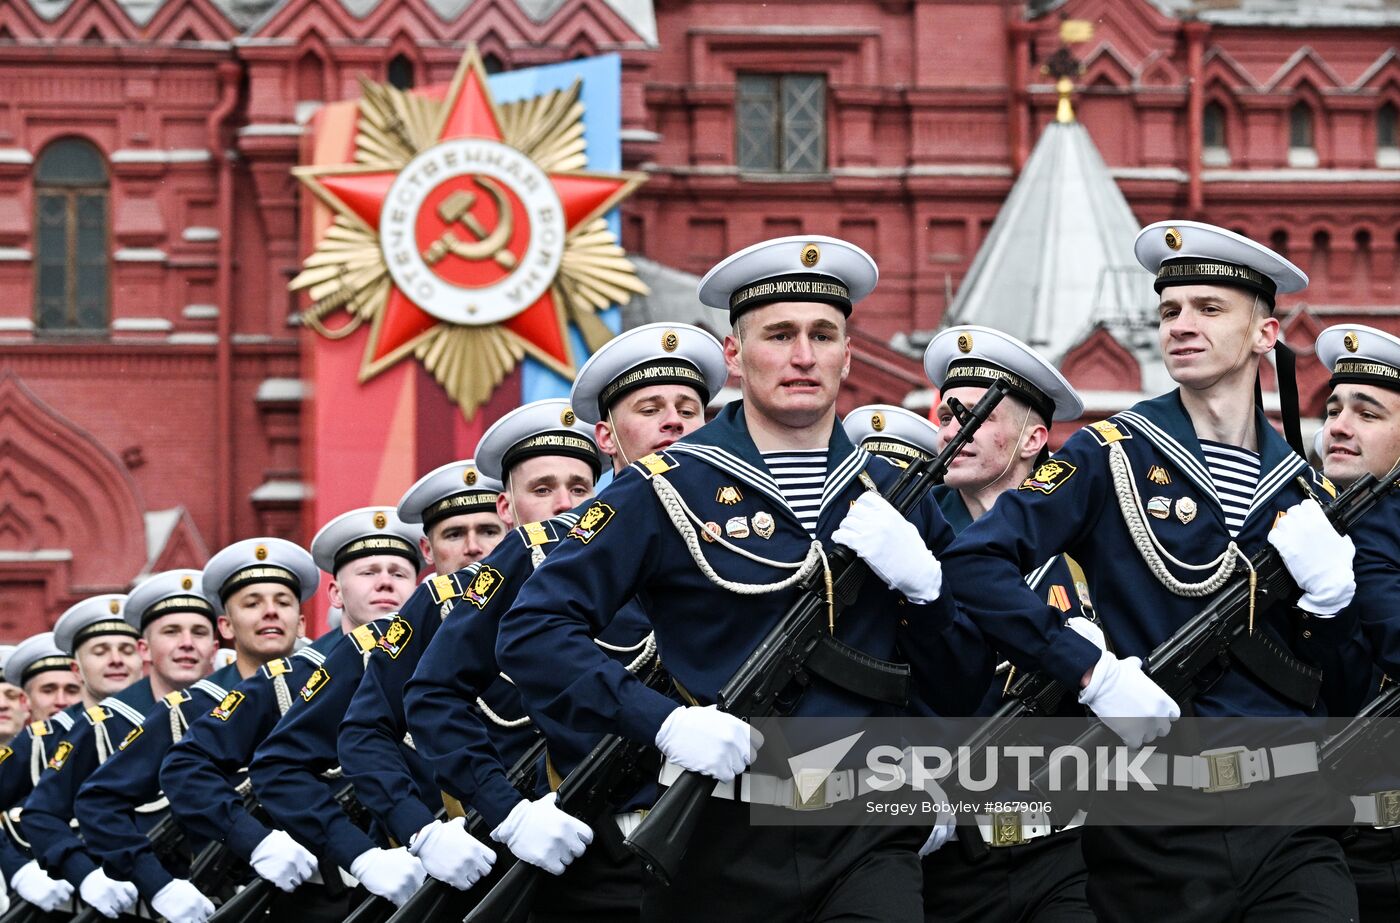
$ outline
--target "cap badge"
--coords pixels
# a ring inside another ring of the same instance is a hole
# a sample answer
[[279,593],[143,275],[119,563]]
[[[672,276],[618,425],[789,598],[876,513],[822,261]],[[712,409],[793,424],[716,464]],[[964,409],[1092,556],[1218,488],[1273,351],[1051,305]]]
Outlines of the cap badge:
[[967,354],[971,352],[973,347],[973,336],[969,333],[963,333],[958,336],[957,341],[957,347],[961,353]]
[[120,609],[120,604],[118,600],[114,599],[109,601],[109,610],[111,614],[115,615],[119,613]]
[[1347,351],[1354,353],[1358,351],[1359,347],[1359,336],[1354,332],[1348,332],[1343,338],[1343,344]]
[[775,528],[775,521],[771,514],[766,511],[759,511],[753,515],[751,520],[754,532],[760,537],[766,540],[770,538],[774,534]]
[[871,422],[872,429],[876,432],[883,432],[885,428],[885,418],[881,412],[872,413]]
[[1193,521],[1197,514],[1197,504],[1191,497],[1181,497],[1176,501],[1175,512],[1178,519],[1184,524],[1188,524]]
[[560,416],[561,423],[565,426],[570,427],[574,425],[576,418],[575,414],[571,408],[565,408],[562,412]]
[[258,561],[263,561],[267,559],[268,555],[268,551],[266,547],[262,545],[257,545],[253,554]]
[[729,485],[718,488],[715,498],[717,502],[723,505],[737,505],[742,499],[742,494],[737,486]]
[[808,268],[814,267],[820,261],[820,248],[814,243],[809,243],[802,248],[800,258],[802,265]]
[[377,529],[382,529],[386,527],[387,523],[387,518],[383,512],[377,512],[373,514],[373,526]]
[[665,352],[673,352],[678,348],[679,342],[678,334],[672,330],[667,330],[663,333],[661,343],[662,347]]
[[181,588],[185,590],[190,590],[193,585],[193,580],[187,576],[181,579]]
[[473,468],[469,468],[464,471],[463,478],[464,483],[468,486],[472,486],[477,482],[478,478],[477,471]]
[[1182,234],[1175,228],[1169,228],[1165,231],[1164,240],[1169,249],[1173,251],[1179,251],[1183,244]]

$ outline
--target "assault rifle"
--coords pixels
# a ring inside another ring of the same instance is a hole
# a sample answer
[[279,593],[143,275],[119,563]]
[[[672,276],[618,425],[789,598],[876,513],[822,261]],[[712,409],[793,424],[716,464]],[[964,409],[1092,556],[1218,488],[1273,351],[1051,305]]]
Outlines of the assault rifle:
[[[1286,657],[1265,635],[1252,632],[1256,611],[1261,614],[1275,604],[1298,597],[1298,589],[1277,550],[1270,544],[1250,559],[1250,566],[1234,573],[1212,602],[1148,655],[1143,671],[1177,703],[1189,702],[1210,689],[1236,660],[1246,672],[1256,675],[1270,665],[1255,658]],[[1371,509],[1397,487],[1400,469],[1399,463],[1382,478],[1368,474],[1357,480],[1324,509],[1331,524],[1339,534],[1346,535]],[[1316,677],[1302,674],[1285,675],[1271,684],[1275,692],[1305,708],[1315,703],[1319,682]],[[1070,744],[1081,752],[1096,754],[1098,747],[1116,744],[1119,736],[1098,720]],[[1032,777],[1031,783],[1038,791],[1046,791],[1049,768],[1043,765]]]
[[[829,635],[829,621],[854,600],[871,570],[850,549],[838,545],[828,557],[834,597],[828,602],[823,573],[815,572],[802,583],[797,599],[717,694],[718,707],[739,718],[751,720],[790,712],[815,673],[839,685],[842,678],[819,667],[821,662],[839,658],[864,661],[869,673],[884,673],[884,688],[899,687],[907,699],[909,668],[898,670],[838,643]],[[625,841],[651,873],[667,884],[675,877],[716,780],[697,772],[685,771],[662,793],[655,806]],[[941,482],[950,465],[1007,392],[1003,382],[993,382],[972,411],[951,400],[961,429],[936,457],[909,464],[886,498],[901,515],[907,516],[933,486]],[[848,690],[867,695],[866,690],[847,686]]]
[[1319,766],[1325,772],[1333,776],[1352,770],[1363,757],[1378,752],[1400,729],[1393,719],[1400,715],[1400,686],[1392,685],[1369,702],[1342,730],[1327,738],[1319,747]]
[[[558,789],[558,808],[591,825],[612,823],[611,810],[631,795],[651,769],[654,778],[657,753],[652,746],[629,740],[618,735],[607,735],[562,781]],[[463,923],[523,923],[529,914],[543,871],[535,865],[516,860],[466,917]],[[642,681],[650,688],[658,691],[668,683],[668,677],[656,656]]]

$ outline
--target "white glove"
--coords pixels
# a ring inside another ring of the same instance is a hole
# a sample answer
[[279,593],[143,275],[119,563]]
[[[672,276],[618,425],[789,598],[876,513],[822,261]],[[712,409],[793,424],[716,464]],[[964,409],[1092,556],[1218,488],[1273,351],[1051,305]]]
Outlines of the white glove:
[[400,847],[392,849],[373,848],[362,853],[352,861],[350,872],[367,890],[400,906],[425,882],[426,874],[419,860]]
[[1324,618],[1331,617],[1351,603],[1356,588],[1353,569],[1355,549],[1351,538],[1337,534],[1317,501],[1310,499],[1290,507],[1269,533],[1268,540],[1278,551],[1287,569],[1304,594],[1298,603],[1299,608]]
[[80,884],[79,891],[82,900],[106,917],[116,919],[123,913],[131,912],[135,907],[138,897],[138,892],[134,884],[109,878],[99,867],[87,875]]
[[939,598],[942,582],[941,564],[927,547],[915,526],[903,517],[882,497],[868,490],[859,497],[832,536],[832,541],[850,548],[890,587],[916,603],[927,603]]
[[412,839],[408,848],[410,853],[421,861],[427,874],[460,890],[466,890],[489,872],[495,860],[495,852],[464,830],[465,817],[458,817],[446,822],[433,821],[420,830]]
[[1065,626],[1091,642],[1102,651],[1106,649],[1106,636],[1101,626],[1087,618],[1080,616],[1070,617],[1066,622]]
[[534,801],[523,800],[517,803],[503,822],[491,832],[492,839],[505,845],[519,859],[541,868],[554,875],[561,875],[566,866],[583,853],[593,838],[593,832],[587,825],[557,807],[557,793],[552,792]]
[[151,908],[170,923],[205,923],[214,912],[216,907],[189,880],[175,879],[160,889],[151,900]]
[[1103,652],[1091,675],[1089,683],[1079,694],[1078,701],[1089,708],[1130,747],[1136,748],[1169,732],[1172,721],[1180,717],[1180,707],[1152,680],[1141,671],[1141,658],[1133,657],[1119,659],[1109,652]]
[[257,874],[285,892],[291,892],[314,875],[317,868],[317,860],[312,854],[283,830],[274,830],[256,845],[250,857],[250,863]]
[[[951,812],[940,810],[937,815],[934,826],[925,842],[918,851],[919,856],[924,857],[935,852],[951,840],[956,828],[954,816]],[[929,796],[942,806],[949,802],[945,792],[936,782],[930,780],[923,784]]]
[[655,742],[656,747],[669,760],[687,770],[699,772],[725,783],[730,782],[754,760],[763,742],[762,734],[741,720],[711,705],[703,706],[678,707],[669,714],[659,730]]
[[38,864],[36,860],[31,860],[14,873],[9,883],[12,890],[22,899],[46,912],[52,912],[72,898],[73,886],[66,881],[50,877]]

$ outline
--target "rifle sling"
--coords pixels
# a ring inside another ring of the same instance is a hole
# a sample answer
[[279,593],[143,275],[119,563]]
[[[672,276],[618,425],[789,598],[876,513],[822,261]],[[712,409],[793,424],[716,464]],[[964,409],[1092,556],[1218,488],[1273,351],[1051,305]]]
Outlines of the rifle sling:
[[804,665],[809,672],[844,690],[871,700],[899,707],[908,705],[910,693],[910,669],[908,665],[881,660],[848,645],[828,635],[824,635],[809,654]]
[[1322,680],[1322,672],[1298,660],[1262,632],[1251,634],[1243,634],[1230,645],[1230,655],[1250,676],[1280,697],[1310,711],[1316,704]]

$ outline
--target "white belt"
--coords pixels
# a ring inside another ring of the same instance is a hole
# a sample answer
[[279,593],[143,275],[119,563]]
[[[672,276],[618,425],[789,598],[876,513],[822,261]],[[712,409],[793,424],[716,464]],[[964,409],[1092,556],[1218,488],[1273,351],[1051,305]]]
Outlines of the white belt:
[[[1176,786],[1208,793],[1241,790],[1259,782],[1318,772],[1317,747],[1315,741],[1282,746],[1261,748],[1227,747],[1204,751],[1199,755],[1178,755],[1154,753],[1136,767],[1136,772],[1150,780],[1156,787]],[[1130,773],[1128,780],[1120,779],[1117,773],[1119,765],[1115,763],[1108,767],[1107,778],[1113,781],[1133,781]]]
[[1018,845],[1028,841],[1048,836],[1054,831],[1049,815],[1044,812],[1000,812],[993,814],[980,814],[975,817],[977,827],[987,845],[993,847],[1002,847]]
[[647,810],[635,810],[630,812],[619,813],[614,815],[614,820],[622,834],[625,837],[629,836],[640,824],[642,820],[647,814]]
[[[793,779],[752,772],[742,773],[731,782],[723,783],[716,782],[711,796],[722,799],[789,808],[795,810],[814,810],[827,807],[873,791],[866,783],[857,781],[856,770],[849,769],[829,772],[815,784],[810,797],[802,799]],[[658,779],[660,785],[669,786],[686,770],[668,760],[662,766]]]
[[1377,829],[1387,829],[1400,826],[1400,790],[1386,790],[1367,795],[1350,797],[1354,807],[1356,823],[1370,825]]

